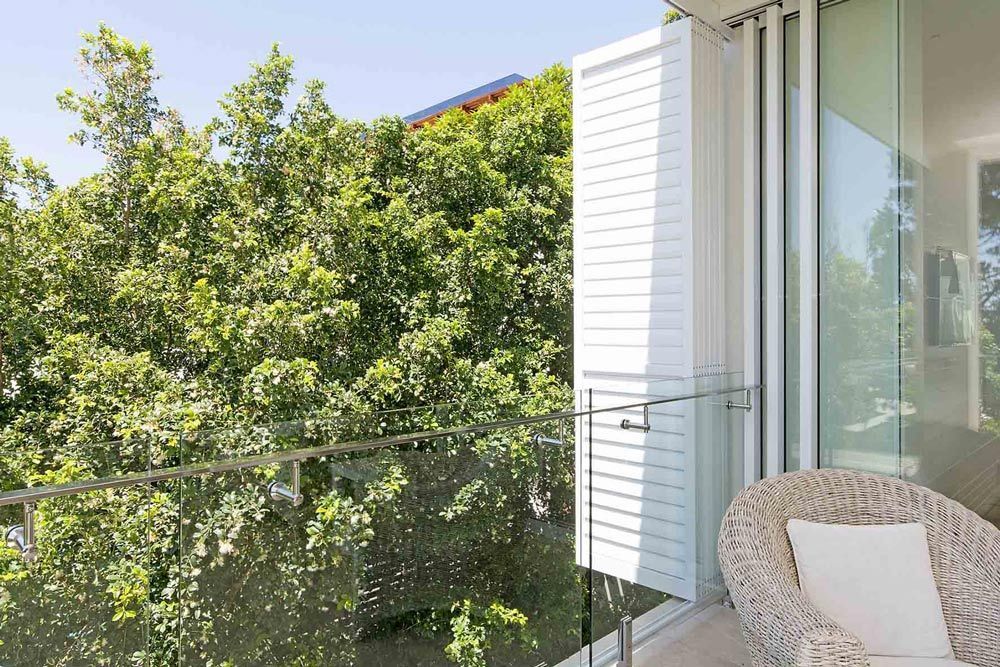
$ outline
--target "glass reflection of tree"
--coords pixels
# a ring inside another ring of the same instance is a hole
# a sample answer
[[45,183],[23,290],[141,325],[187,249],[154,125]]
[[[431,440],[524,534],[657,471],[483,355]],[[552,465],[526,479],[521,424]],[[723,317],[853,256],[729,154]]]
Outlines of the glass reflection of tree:
[[981,165],[978,171],[979,213],[978,228],[980,333],[981,399],[982,428],[1000,434],[1000,371],[998,367],[998,357],[1000,350],[997,340],[1000,333],[1000,162],[989,162]]
[[852,257],[835,243],[825,243],[822,256],[824,302],[821,364],[838,364],[822,374],[836,384],[836,389],[824,393],[824,435],[840,442],[826,442],[826,452],[844,446],[868,450],[883,449],[887,442],[885,428],[894,428],[899,412],[900,387],[897,372],[901,351],[910,348],[913,336],[912,297],[916,290],[916,276],[912,266],[900,260],[900,249],[912,237],[914,226],[913,201],[914,165],[904,160],[901,174],[897,153],[888,154],[891,186],[887,191],[883,202],[866,223],[866,258]]

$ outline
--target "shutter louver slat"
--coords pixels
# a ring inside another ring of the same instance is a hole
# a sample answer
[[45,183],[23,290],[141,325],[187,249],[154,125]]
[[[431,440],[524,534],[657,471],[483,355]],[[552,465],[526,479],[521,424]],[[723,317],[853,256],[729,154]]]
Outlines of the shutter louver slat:
[[[717,375],[725,372],[724,339],[722,200],[723,185],[722,36],[695,18],[690,17],[574,58],[575,372],[577,388],[593,390],[594,401],[606,406],[655,398],[657,381]],[[695,409],[692,405],[673,404],[652,409],[650,433],[620,430],[622,418],[641,419],[641,414],[613,412],[582,420],[578,440],[578,557],[581,565],[680,597],[697,598],[697,563]]]

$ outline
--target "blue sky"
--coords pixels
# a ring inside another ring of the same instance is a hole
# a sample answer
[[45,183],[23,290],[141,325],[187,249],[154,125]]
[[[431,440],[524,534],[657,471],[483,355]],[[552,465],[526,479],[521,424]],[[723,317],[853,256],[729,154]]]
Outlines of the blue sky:
[[666,6],[659,0],[426,0],[422,2],[337,0],[179,0],[161,3],[144,0],[32,0],[3,3],[4,36],[0,43],[0,135],[9,137],[19,155],[30,155],[47,163],[58,183],[65,184],[100,167],[101,158],[90,150],[68,144],[66,137],[77,128],[76,118],[57,109],[54,95],[64,88],[83,86],[75,59],[82,31],[93,31],[100,20],[132,39],[152,44],[162,78],[156,87],[162,105],[177,107],[190,124],[203,124],[218,112],[217,100],[232,84],[244,78],[250,61],[264,59],[273,40],[296,59],[297,95],[304,80],[317,77],[328,83],[328,98],[340,115],[368,119],[387,112],[403,115],[513,72],[531,76],[555,61],[569,63],[573,55],[658,25]]

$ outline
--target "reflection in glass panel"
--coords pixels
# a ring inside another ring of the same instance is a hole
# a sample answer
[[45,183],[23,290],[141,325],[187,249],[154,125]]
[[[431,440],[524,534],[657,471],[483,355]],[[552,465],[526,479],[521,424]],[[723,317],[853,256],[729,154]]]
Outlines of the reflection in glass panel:
[[1000,4],[992,0],[957,0],[947,3],[925,0],[910,0],[901,4],[899,35],[902,164],[904,169],[899,212],[902,223],[903,265],[900,280],[904,319],[901,341],[903,352],[903,401],[901,471],[904,477],[933,488],[1000,522],[1000,375],[997,364],[997,337],[1000,332],[1000,104],[1000,55],[994,41],[1000,22]]
[[995,521],[1000,521],[1000,376],[997,363],[1000,326],[1000,53],[993,47],[1000,22],[1000,5],[992,0],[929,1],[851,0],[827,5],[820,12],[821,114],[820,438],[822,465],[865,469],[899,476],[936,489]]
[[823,7],[819,18],[820,40],[820,381],[819,385],[821,466],[846,467],[898,475],[899,391],[899,251],[900,197],[897,143],[898,126],[896,37],[897,7],[895,0],[852,0]]
[[[649,383],[644,390],[663,391],[665,396],[625,392],[620,388],[588,391],[588,405],[602,410],[585,418],[581,433],[586,433],[581,454],[588,470],[582,509],[583,536],[592,569],[592,624],[594,664],[610,664],[620,618],[631,616],[637,634],[688,602],[706,601],[723,594],[724,586],[717,556],[718,530],[725,510],[742,485],[744,466],[744,413],[728,408],[727,401],[744,399],[741,391],[678,401],[662,402],[680,383],[701,392],[739,386],[740,373],[681,382]],[[623,419],[648,418],[646,430],[621,429]],[[647,413],[635,406],[644,399],[653,401]]]

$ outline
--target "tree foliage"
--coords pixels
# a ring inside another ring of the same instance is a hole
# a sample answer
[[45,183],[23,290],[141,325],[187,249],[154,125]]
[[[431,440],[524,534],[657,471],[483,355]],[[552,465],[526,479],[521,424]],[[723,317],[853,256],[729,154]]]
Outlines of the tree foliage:
[[[381,412],[402,407],[463,401],[444,421],[494,418],[516,408],[543,411],[563,407],[570,383],[571,259],[571,108],[568,70],[556,65],[473,115],[456,110],[417,132],[390,115],[367,123],[336,116],[319,81],[309,81],[296,104],[286,104],[293,82],[293,60],[276,46],[220,99],[220,116],[201,129],[187,126],[178,112],[159,105],[153,51],[103,26],[84,37],[79,59],[89,87],[59,94],[60,107],[78,116],[81,128],[71,139],[99,150],[107,160],[100,172],[56,188],[40,162],[16,156],[8,141],[0,140],[0,441],[3,489],[123,473],[403,429],[441,425],[441,411]],[[274,593],[329,584],[328,608],[346,613],[359,603],[337,564],[408,521],[452,521],[511,549],[510,526],[524,519],[525,497],[542,473],[525,431],[446,444],[444,450],[491,473],[469,475],[433,516],[393,509],[393,499],[438,478],[416,456],[380,457],[372,477],[349,492],[329,487],[330,471],[317,463],[306,469],[312,499],[295,521],[262,499],[259,482],[282,474],[278,469],[42,503],[39,563],[28,569],[7,552],[0,561],[0,626],[27,623],[39,631],[15,639],[3,631],[0,652],[32,660],[31,646],[58,646],[68,664],[155,664],[186,654],[198,664],[259,664],[280,655],[286,664],[333,664],[350,656],[323,642],[311,608]],[[407,611],[419,627],[455,628],[447,654],[473,665],[493,644],[533,650],[532,619],[510,606],[511,590],[479,587],[495,599],[443,596],[434,606]],[[225,634],[268,615],[268,602],[296,612],[284,643]],[[210,587],[221,598],[244,590],[239,617],[184,586]],[[553,492],[564,508],[572,471],[551,471]],[[323,428],[249,429],[245,426],[304,419]],[[140,622],[149,625],[151,640],[123,658]],[[572,589],[572,555],[555,582]],[[300,529],[300,542],[282,536]]]
[[666,11],[661,21],[662,25],[667,25],[676,21],[680,20],[684,18],[684,14],[677,10],[671,8]]

